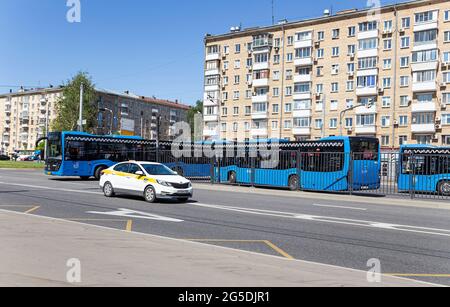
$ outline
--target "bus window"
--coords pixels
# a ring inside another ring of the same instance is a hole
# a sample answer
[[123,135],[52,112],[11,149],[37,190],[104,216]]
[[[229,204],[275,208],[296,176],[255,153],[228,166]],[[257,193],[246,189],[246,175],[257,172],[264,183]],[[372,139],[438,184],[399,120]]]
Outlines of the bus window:
[[353,159],[356,160],[378,160],[379,147],[379,143],[378,140],[374,139],[372,140],[352,140],[350,141],[351,145],[351,151],[353,154]]
[[65,159],[68,161],[81,161],[85,159],[85,146],[84,142],[68,141],[66,144],[66,148]]

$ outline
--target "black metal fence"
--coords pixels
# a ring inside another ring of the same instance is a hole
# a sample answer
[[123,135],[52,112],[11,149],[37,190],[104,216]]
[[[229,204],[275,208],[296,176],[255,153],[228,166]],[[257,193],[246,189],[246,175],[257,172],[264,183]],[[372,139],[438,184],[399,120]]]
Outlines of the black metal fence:
[[450,200],[450,155],[426,155],[404,154],[397,152],[382,152],[379,157],[369,153],[317,152],[281,151],[277,152],[267,151],[236,153],[229,155],[222,153],[209,154],[189,152],[182,152],[175,156],[170,150],[157,150],[154,156],[156,161],[164,164],[192,181],[216,184],[225,184],[309,191],[376,196],[389,196],[409,198]]

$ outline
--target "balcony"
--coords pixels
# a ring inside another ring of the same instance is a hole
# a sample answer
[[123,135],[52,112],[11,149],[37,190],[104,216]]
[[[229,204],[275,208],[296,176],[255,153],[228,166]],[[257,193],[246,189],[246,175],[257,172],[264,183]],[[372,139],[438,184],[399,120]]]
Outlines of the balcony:
[[413,82],[412,87],[412,91],[415,92],[433,92],[437,91],[437,86],[436,81],[430,81],[428,82]]
[[309,127],[295,127],[297,128],[293,128],[292,133],[296,136],[307,136],[311,135],[311,128]]
[[357,53],[357,58],[375,57],[379,56],[378,55],[378,49],[370,49],[366,50],[359,50]]
[[252,115],[251,115],[253,120],[263,120],[268,118],[268,113],[266,112],[254,112],[256,113],[252,113]]
[[255,87],[264,87],[269,85],[269,80],[268,78],[265,78],[261,79],[253,79],[252,84]]
[[356,95],[359,96],[375,96],[379,93],[378,92],[376,87],[358,87],[356,90]]
[[267,62],[264,62],[260,63],[254,63],[253,66],[253,70],[265,70],[269,69],[269,63]]
[[355,112],[357,115],[372,114],[376,114],[377,112],[377,107],[375,103],[373,106],[369,108],[365,106],[356,107]]
[[205,115],[204,118],[204,122],[213,122],[218,121],[218,115]]
[[432,21],[424,23],[415,24],[414,27],[413,31],[415,32],[419,32],[424,31],[438,29],[438,24],[437,20],[433,20],[435,21]]
[[207,106],[217,106],[218,104],[218,99],[213,99],[215,98],[211,99],[207,97],[209,96],[205,93],[204,98],[204,104],[205,108]]
[[357,77],[374,76],[378,76],[379,72],[377,68],[373,68],[375,69],[371,69],[359,70],[357,72]]
[[306,58],[296,58],[294,61],[294,65],[297,66],[309,66],[313,65],[313,59],[312,57],[308,57]]
[[361,40],[373,38],[377,38],[379,35],[379,30],[377,29],[374,30],[361,32],[358,33],[357,38],[359,40]]
[[215,69],[210,69],[205,71],[205,76],[219,75],[220,73],[219,69],[217,68]]
[[370,125],[372,126],[357,126],[355,129],[356,134],[376,134],[376,126],[374,125]]
[[303,75],[296,74],[295,76],[294,74],[294,82],[297,83],[308,82],[312,82],[312,76],[311,74]]
[[219,53],[213,53],[211,54],[207,54],[206,57],[206,61],[220,60],[221,54]]
[[10,114],[11,112],[11,107],[5,107],[5,112],[6,114]]
[[307,109],[294,110],[292,114],[293,118],[299,118],[310,117],[312,116],[312,112],[311,108]]
[[306,100],[311,99],[312,95],[311,92],[305,92],[301,93],[294,93],[293,98],[295,100]]
[[313,41],[312,39],[308,39],[308,40],[295,41],[294,44],[294,48],[303,48],[312,47],[313,45]]
[[214,137],[219,135],[217,130],[217,126],[216,128],[213,128],[205,127],[203,131],[203,136],[206,137]]
[[430,124],[413,124],[411,125],[411,129],[412,133],[434,133],[436,132],[436,128],[434,123]]
[[429,102],[425,103],[413,103],[412,106],[412,111],[413,113],[430,112],[436,112],[437,110],[436,106],[434,102]]
[[432,41],[416,42],[414,43],[413,52],[429,50],[436,49],[438,48],[436,40]]
[[268,94],[264,94],[266,95],[258,95],[252,96],[252,103],[262,103],[267,102],[269,101],[268,96]]
[[431,62],[413,63],[412,62],[411,66],[413,72],[419,71],[436,70],[438,69],[438,61],[433,61]]
[[214,84],[212,85],[205,85],[205,92],[218,91],[220,90],[220,88],[219,84]]
[[267,128],[255,128],[251,129],[251,135],[254,137],[264,137],[268,136],[268,132]]

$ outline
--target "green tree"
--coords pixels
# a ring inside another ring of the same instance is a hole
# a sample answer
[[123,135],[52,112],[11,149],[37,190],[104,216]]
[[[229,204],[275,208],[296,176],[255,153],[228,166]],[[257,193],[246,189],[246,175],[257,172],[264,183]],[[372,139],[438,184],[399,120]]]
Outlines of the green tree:
[[187,114],[187,119],[189,124],[191,128],[191,132],[193,138],[194,136],[195,115],[201,113],[199,114],[203,114],[203,101],[198,100],[194,106],[190,108]]
[[52,122],[51,127],[53,131],[70,131],[77,130],[78,126],[79,112],[80,90],[81,84],[83,84],[83,120],[86,120],[86,125],[83,126],[84,131],[94,133],[97,124],[97,94],[89,74],[84,72],[80,72],[65,84],[62,97],[57,101],[55,106],[57,114],[57,118]]

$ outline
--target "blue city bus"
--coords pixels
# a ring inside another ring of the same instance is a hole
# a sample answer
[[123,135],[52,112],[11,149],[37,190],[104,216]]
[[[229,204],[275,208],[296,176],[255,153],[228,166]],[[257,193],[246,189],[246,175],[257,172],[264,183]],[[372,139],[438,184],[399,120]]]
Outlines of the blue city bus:
[[46,138],[47,142],[47,156],[45,168],[45,173],[50,176],[79,177],[83,179],[88,179],[92,177],[99,179],[102,171],[119,162],[131,160],[137,160],[154,161],[156,142],[142,139],[141,137],[119,136],[101,136],[78,132],[50,132]]
[[[269,150],[278,149],[278,163],[270,167],[264,164],[265,157],[260,156],[261,142],[246,144],[245,153],[237,154],[235,158],[227,158],[215,168],[217,181],[238,184],[277,187],[295,190],[299,188],[304,190],[321,191],[376,190],[380,188],[381,179],[380,175],[381,167],[380,145],[378,139],[365,137],[330,137],[316,141],[292,142],[281,141],[275,144],[269,143],[262,145]],[[252,150],[258,152],[256,156],[251,154]]]
[[428,145],[405,145],[400,148],[400,160],[398,174],[398,191],[405,192],[437,193],[444,196],[450,196],[450,147],[439,147]]
[[205,179],[210,180],[213,166],[213,155],[206,154],[207,150],[214,152],[214,155],[218,155],[218,151],[223,151],[226,144],[232,144],[227,141],[201,141],[203,142],[185,143],[175,144],[177,150],[178,150],[184,154],[178,157],[174,156],[173,148],[174,142],[160,142],[158,148],[158,162],[162,163],[176,172],[180,175],[190,179]]

